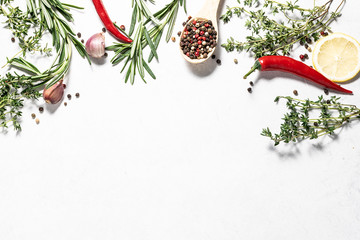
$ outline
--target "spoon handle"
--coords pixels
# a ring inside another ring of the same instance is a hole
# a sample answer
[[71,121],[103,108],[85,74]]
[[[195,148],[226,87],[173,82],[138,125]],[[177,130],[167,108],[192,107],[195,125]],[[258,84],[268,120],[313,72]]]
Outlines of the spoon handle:
[[198,14],[198,16],[203,17],[204,17],[208,18],[212,20],[216,20],[217,18],[217,12],[219,5],[219,3],[222,1],[220,0],[206,0],[202,8]]

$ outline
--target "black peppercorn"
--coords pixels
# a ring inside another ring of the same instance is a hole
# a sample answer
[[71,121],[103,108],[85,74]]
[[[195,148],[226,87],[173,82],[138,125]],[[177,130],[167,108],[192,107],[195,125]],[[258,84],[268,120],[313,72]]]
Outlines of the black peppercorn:
[[251,81],[249,82],[250,86],[254,86],[254,83]]
[[102,28],[102,32],[106,33],[104,32],[106,32],[106,28],[104,28],[106,27]]
[[81,38],[81,33],[79,33],[81,32],[77,33],[77,37],[80,38]]
[[72,96],[71,95],[71,94],[67,94],[67,97],[70,101]]
[[[215,46],[216,46],[216,42],[217,36],[211,32],[211,23],[207,20],[197,20],[193,19],[193,20],[187,22],[182,36],[180,33],[180,47],[184,54],[188,57],[192,59],[202,59],[207,58],[212,51]],[[215,55],[211,58],[215,59]]]
[[252,93],[252,88],[250,87],[246,90],[250,93]]
[[219,64],[221,64],[221,60],[219,59],[216,60],[217,64],[221,65]]
[[41,114],[44,110],[44,108],[43,107],[39,107],[39,111]]
[[298,95],[298,91],[296,90],[294,90],[293,93],[296,97]]
[[324,89],[324,92],[327,96],[329,93],[328,89]]
[[81,94],[77,93],[74,95],[78,98],[81,96],[79,95]]

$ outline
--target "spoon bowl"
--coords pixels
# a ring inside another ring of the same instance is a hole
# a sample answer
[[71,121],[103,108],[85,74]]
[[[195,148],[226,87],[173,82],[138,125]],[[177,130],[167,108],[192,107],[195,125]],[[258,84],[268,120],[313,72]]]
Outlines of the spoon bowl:
[[[180,44],[181,44],[181,40],[184,35],[184,33],[186,29],[187,24],[190,23],[195,20],[196,21],[211,21],[215,31],[218,33],[217,13],[219,5],[219,4],[221,0],[206,0],[205,3],[202,8],[196,15],[196,16],[187,21],[187,23],[184,28],[182,32],[181,31]],[[214,52],[215,51],[218,39],[216,39],[216,43],[215,45],[210,52],[207,53],[207,57],[205,58],[198,58],[192,59],[184,54],[182,48],[181,50],[181,45],[180,45],[179,45],[181,53],[185,60],[192,64],[199,64],[204,62],[211,57],[211,56]]]

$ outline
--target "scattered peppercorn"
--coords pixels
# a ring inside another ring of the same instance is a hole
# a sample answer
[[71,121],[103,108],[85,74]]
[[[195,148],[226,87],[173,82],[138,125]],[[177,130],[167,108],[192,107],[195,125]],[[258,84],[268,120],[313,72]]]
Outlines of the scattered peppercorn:
[[328,89],[324,89],[324,92],[327,96],[329,93]]
[[211,58],[214,59],[216,58],[216,55],[212,55]]
[[81,39],[81,43],[85,44],[84,43],[84,39]]
[[234,63],[237,64],[238,64],[238,60],[236,59],[234,59]]
[[13,36],[11,39],[12,42],[15,42],[15,38]]
[[217,59],[216,62],[219,66],[221,64],[221,60],[219,59]]
[[44,110],[44,108],[43,107],[39,107],[39,111],[41,114]]
[[104,54],[104,57],[107,57],[108,55],[108,53],[106,51]]
[[126,26],[122,25],[120,27],[121,30],[125,31],[125,27]]
[[104,27],[102,28],[102,32],[106,33],[104,32],[106,32],[106,28]]
[[327,36],[329,34],[326,32],[322,31],[319,33],[323,36]]
[[36,114],[34,113],[32,113],[31,116],[34,120],[36,118]]
[[252,93],[252,88],[250,87],[246,90],[250,93]]
[[306,38],[306,42],[309,44],[313,43],[312,42],[311,38]]
[[81,33],[79,31],[77,34],[78,39],[79,38],[81,38]]
[[254,86],[254,83],[251,81],[249,82],[250,86]]
[[316,122],[314,122],[314,126],[316,126],[317,128],[318,124],[317,122]]
[[72,97],[71,94],[67,94],[67,97],[70,101]]
[[305,59],[305,56],[302,54],[299,56],[302,61],[306,60]]
[[310,59],[309,58],[308,54],[304,54],[304,58],[306,59]]
[[64,106],[67,106],[67,102],[64,102]]
[[81,94],[77,93],[74,95],[78,98],[81,96],[79,95]]
[[307,44],[304,45],[305,49],[308,49],[309,45]]
[[40,122],[39,118],[36,118],[35,120],[36,124],[39,124]]
[[171,37],[171,39],[174,43],[176,40],[176,39],[173,35],[173,37]]
[[66,89],[66,84],[63,84],[64,89]]
[[298,91],[296,90],[294,90],[293,93],[295,96],[298,96]]
[[326,104],[331,104],[331,101],[329,100],[325,101],[328,103]]
[[310,52],[312,52],[312,51],[311,47],[309,47],[306,49]]

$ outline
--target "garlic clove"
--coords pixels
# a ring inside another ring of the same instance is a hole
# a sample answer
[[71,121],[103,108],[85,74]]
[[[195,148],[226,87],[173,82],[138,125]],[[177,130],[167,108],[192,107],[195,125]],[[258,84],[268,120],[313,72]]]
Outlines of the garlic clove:
[[64,89],[63,80],[61,80],[49,88],[47,90],[46,87],[43,91],[43,97],[46,102],[47,103],[51,104],[55,104],[59,102],[62,98],[64,94]]
[[105,52],[105,35],[102,33],[99,33],[95,34],[88,39],[85,46],[87,53],[91,56],[95,58],[100,58],[104,56]]

